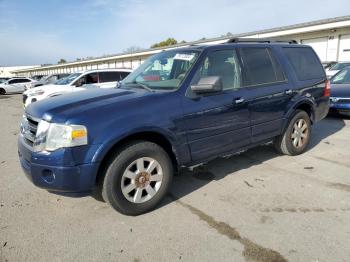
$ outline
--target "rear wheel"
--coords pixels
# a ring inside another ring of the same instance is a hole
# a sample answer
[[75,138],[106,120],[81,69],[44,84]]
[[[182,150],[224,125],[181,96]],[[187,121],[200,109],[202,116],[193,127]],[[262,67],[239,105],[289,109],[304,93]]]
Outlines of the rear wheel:
[[297,110],[292,117],[285,132],[274,140],[274,145],[277,150],[278,151],[283,154],[290,155],[297,155],[303,153],[306,149],[310,141],[311,133],[311,123],[309,115],[305,111]]
[[127,215],[138,215],[151,210],[161,201],[167,192],[171,183],[173,174],[173,168],[172,163],[168,155],[162,147],[154,143],[142,141],[138,141],[127,145],[117,152],[111,159],[108,166],[103,183],[102,192],[103,199],[111,205],[116,210]]
[[0,88],[0,95],[5,95],[6,93],[6,91],[2,88]]

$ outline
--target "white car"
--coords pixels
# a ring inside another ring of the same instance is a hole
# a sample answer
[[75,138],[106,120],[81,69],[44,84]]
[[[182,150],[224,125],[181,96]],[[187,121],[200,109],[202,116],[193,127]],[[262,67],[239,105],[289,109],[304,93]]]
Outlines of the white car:
[[28,90],[23,93],[23,102],[25,107],[29,105],[30,103],[42,100],[46,98],[52,97],[68,93],[85,90],[89,88],[112,88],[116,87],[117,83],[126,77],[133,70],[129,69],[103,69],[99,70],[91,70],[81,73],[74,73],[65,78],[63,78],[52,84],[36,87]]
[[335,64],[326,70],[327,79],[328,78],[330,78],[343,69],[350,66],[350,62],[339,62]]
[[23,77],[20,77],[16,78],[11,78],[5,81],[0,84],[0,95],[8,94],[13,93],[20,93],[24,92],[27,88],[30,88],[32,84],[36,82],[35,80],[29,78]]

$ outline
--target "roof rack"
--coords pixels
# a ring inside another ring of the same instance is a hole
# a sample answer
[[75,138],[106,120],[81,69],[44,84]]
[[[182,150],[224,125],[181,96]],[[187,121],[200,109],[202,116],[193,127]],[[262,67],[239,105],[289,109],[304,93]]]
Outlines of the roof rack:
[[284,43],[293,44],[297,44],[299,43],[295,40],[287,40],[277,39],[259,38],[231,38],[225,43]]

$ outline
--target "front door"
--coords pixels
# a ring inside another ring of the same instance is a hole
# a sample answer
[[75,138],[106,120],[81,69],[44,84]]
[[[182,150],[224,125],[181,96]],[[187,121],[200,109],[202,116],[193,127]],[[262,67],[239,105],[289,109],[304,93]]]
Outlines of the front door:
[[183,98],[184,118],[187,138],[191,152],[192,161],[197,162],[221,155],[228,154],[249,144],[251,136],[250,123],[248,105],[241,98],[245,96],[246,89],[241,89],[242,85],[242,80],[239,60],[235,49],[222,49],[209,52],[198,69],[192,80],[191,84],[197,84],[202,77],[213,76],[217,76],[221,78],[223,90],[218,92],[207,94],[193,94],[189,85],[187,95]]

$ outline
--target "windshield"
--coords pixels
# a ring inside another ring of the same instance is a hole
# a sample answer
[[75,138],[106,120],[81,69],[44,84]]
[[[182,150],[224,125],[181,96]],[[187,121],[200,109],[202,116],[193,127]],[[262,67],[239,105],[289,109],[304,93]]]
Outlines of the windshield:
[[82,74],[80,73],[74,73],[70,75],[65,78],[63,78],[55,82],[56,85],[66,85],[70,84],[74,80]]
[[350,63],[338,63],[334,65],[329,69],[332,70],[341,70],[345,68],[346,67],[350,66]]
[[176,90],[178,88],[199,55],[199,51],[189,50],[172,50],[170,51],[164,51],[149,58],[137,69],[125,78],[121,83],[121,87],[132,85],[137,85],[137,84],[145,86],[151,89]]
[[3,83],[7,81],[9,79],[1,79],[0,77],[0,83]]
[[330,80],[332,84],[346,84],[350,83],[350,68],[347,68],[341,71],[331,78],[331,80]]

